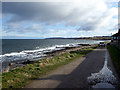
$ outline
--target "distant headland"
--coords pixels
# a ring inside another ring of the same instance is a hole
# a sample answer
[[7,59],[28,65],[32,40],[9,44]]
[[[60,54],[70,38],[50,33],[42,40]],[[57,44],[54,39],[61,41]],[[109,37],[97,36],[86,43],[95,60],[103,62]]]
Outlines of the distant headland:
[[111,40],[113,38],[110,36],[96,36],[92,37],[77,37],[69,38],[57,37],[45,38],[46,39],[77,39],[75,40],[80,39],[84,39],[97,40]]

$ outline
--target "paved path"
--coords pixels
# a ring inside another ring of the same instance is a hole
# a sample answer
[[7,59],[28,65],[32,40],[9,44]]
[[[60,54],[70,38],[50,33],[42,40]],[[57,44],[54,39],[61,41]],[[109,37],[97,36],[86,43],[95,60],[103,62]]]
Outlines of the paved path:
[[[110,82],[109,84],[115,87],[118,83],[118,82],[116,84],[116,81],[119,81],[118,78],[117,73],[116,73],[108,53],[106,49],[107,48],[98,48],[88,54],[84,57],[78,59],[72,62],[71,63],[59,68],[56,70],[52,72],[48,75],[33,81],[31,84],[26,87],[27,88],[83,88],[97,87],[94,85],[100,86],[98,85],[97,84],[101,83],[105,85],[106,83]],[[105,63],[106,59],[107,61],[106,66]],[[102,76],[102,77],[99,76],[103,75]],[[108,83],[107,86],[109,86]],[[106,79],[107,78],[109,79]],[[105,80],[102,80],[103,79]]]

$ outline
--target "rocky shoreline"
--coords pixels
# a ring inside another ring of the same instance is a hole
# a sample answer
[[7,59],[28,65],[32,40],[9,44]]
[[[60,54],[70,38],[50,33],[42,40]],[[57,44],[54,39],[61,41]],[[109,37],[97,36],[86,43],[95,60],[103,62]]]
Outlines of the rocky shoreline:
[[30,61],[32,60],[26,60],[19,62],[3,62],[2,65],[4,68],[2,68],[2,73],[11,71],[17,68],[23,67],[27,65],[28,64],[30,64],[34,63],[39,60],[43,60],[45,58],[51,58],[58,55],[68,52],[72,51],[76,51],[80,49],[87,48],[95,45],[83,44],[78,44],[78,47],[64,47],[64,49],[56,50],[57,51],[48,52],[44,53],[47,55],[45,56],[44,57],[40,59],[41,58],[35,58],[35,60]]

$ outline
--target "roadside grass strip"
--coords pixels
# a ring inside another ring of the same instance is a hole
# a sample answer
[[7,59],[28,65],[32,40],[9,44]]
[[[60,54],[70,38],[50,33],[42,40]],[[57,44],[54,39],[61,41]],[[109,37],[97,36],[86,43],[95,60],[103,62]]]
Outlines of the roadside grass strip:
[[120,75],[120,50],[114,46],[112,45],[107,45],[108,50],[112,59],[114,65],[119,75]]
[[50,71],[54,70],[61,66],[65,65],[85,55],[97,47],[95,44],[94,46],[93,46],[86,48],[75,51],[72,51],[61,54],[53,57],[44,59],[41,62],[40,60],[35,63],[31,64],[27,64],[26,66],[19,68],[16,69],[9,72],[2,73],[2,88],[22,88],[29,84],[34,80],[43,76],[49,73],[50,73]]

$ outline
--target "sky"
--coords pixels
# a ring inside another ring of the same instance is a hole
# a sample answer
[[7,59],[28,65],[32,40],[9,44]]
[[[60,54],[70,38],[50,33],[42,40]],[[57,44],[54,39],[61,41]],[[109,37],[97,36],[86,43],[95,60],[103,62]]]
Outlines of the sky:
[[37,0],[33,2],[32,0],[28,1],[23,0],[18,2],[11,1],[7,2],[7,0],[4,1],[6,2],[2,2],[2,36],[6,36],[10,39],[10,36],[18,37],[22,37],[41,38],[60,37],[66,37],[64,38],[71,37],[83,37],[102,36],[109,36],[112,34],[116,33],[118,30],[118,0],[71,0],[67,0],[63,2],[62,0],[56,0],[58,1],[53,0],[52,2],[49,0],[45,1],[47,0],[41,1]]

